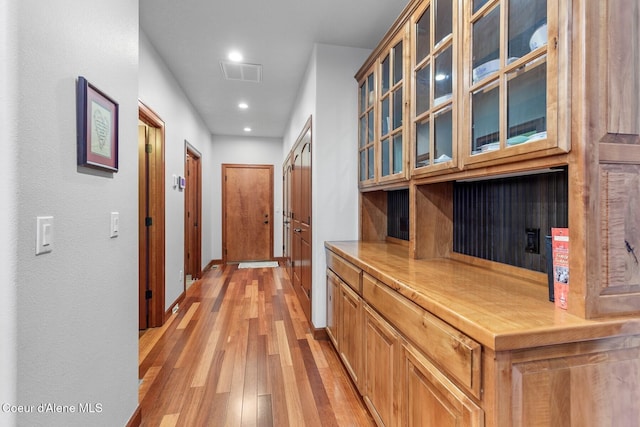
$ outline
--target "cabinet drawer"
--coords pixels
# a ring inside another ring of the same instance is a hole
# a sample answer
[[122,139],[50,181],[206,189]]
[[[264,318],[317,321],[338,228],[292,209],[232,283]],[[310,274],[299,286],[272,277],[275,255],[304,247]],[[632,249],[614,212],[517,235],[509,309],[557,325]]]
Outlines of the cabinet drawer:
[[366,302],[373,307],[392,324],[405,338],[409,340],[454,380],[467,389],[475,396],[480,398],[481,358],[481,345],[380,282],[365,273],[363,277],[363,296]]
[[343,259],[331,251],[326,251],[327,257],[327,268],[331,269],[336,274],[355,291],[360,295],[362,294],[361,283],[361,270]]

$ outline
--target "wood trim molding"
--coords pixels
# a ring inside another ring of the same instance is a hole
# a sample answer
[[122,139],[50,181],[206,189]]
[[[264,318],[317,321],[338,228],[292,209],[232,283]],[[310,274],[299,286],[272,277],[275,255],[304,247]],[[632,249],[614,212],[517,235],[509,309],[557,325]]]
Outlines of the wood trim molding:
[[409,3],[400,14],[394,23],[371,54],[358,71],[355,76],[356,80],[360,80],[368,70],[375,62],[391,39],[395,37],[399,31],[403,29],[416,8],[422,3],[418,0],[414,0],[409,2]]
[[223,265],[223,261],[220,259],[213,259],[207,264],[203,270],[202,274],[204,274],[204,272],[209,270],[213,268],[216,265]]
[[[184,272],[186,277],[187,272],[195,272],[195,278],[200,278],[204,275],[201,269],[202,255],[202,228],[201,224],[202,220],[202,154],[192,144],[185,140],[184,145],[185,177],[188,181],[186,190],[183,191],[184,195],[184,237],[185,241],[184,254]],[[195,213],[197,220],[200,224],[197,228],[197,232],[194,237],[196,242],[192,242],[188,236],[192,229],[189,226],[189,220],[186,213],[189,212],[189,203],[195,196]],[[190,157],[196,161],[195,177],[191,177],[188,162]],[[195,261],[189,259],[189,250],[194,249],[192,254],[195,259]],[[194,266],[192,263],[197,263],[197,267],[194,271]],[[188,242],[194,243],[191,249]],[[195,195],[192,185],[195,184]],[[182,280],[185,287],[186,281]]]
[[632,164],[640,164],[640,145],[616,142],[617,143],[599,143],[599,159],[600,163]]
[[142,416],[141,407],[138,405],[135,410],[128,422],[127,421],[126,427],[138,427],[141,425],[142,421]]
[[164,323],[165,291],[165,202],[165,143],[166,139],[165,124],[156,112],[139,100],[138,104],[139,120],[151,128],[154,128],[159,135],[160,152],[155,154],[155,176],[149,177],[150,185],[150,204],[149,209],[152,216],[155,232],[147,249],[143,248],[140,241],[139,246],[139,255],[141,260],[145,250],[153,250],[153,255],[150,262],[149,273],[154,279],[150,281],[151,285],[152,297],[149,309],[149,318],[148,327],[155,327],[160,326]]
[[326,328],[312,328],[312,331],[314,339],[317,340],[327,341],[329,340],[329,336],[327,332]]
[[181,303],[185,300],[186,296],[186,292],[184,290],[179,297],[176,300],[169,308],[164,314],[164,316],[163,323],[167,321],[167,320],[173,313],[173,308]]

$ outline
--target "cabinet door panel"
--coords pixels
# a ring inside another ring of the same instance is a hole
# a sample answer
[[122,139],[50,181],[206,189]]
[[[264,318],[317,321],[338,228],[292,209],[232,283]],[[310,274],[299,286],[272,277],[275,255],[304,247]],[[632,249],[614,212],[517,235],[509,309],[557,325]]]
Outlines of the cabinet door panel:
[[638,340],[629,339],[621,340],[611,340],[592,343],[583,343],[544,349],[544,351],[514,354],[514,361],[511,374],[512,381],[511,388],[512,394],[510,403],[512,419],[499,421],[515,426],[547,426],[551,425],[572,427],[621,426],[640,426],[640,389],[638,385],[640,378],[640,349]]
[[337,330],[339,322],[338,320],[339,310],[338,302],[340,301],[339,296],[339,280],[335,274],[331,271],[327,269],[327,332],[330,339],[336,348],[338,348],[338,330]]
[[484,425],[484,412],[477,405],[450,381],[432,364],[414,348],[406,343],[403,347],[403,388],[402,393],[404,397],[403,425],[429,427],[459,427],[470,426],[479,427]]
[[365,401],[378,424],[386,426],[395,425],[398,418],[398,406],[396,401],[398,394],[396,377],[397,365],[399,358],[399,338],[395,330],[371,309],[365,305],[364,310],[364,330],[365,350],[364,361]]
[[361,330],[362,320],[362,302],[359,296],[344,282],[340,281],[340,300],[339,304],[340,310],[339,335],[339,347],[340,355],[349,373],[360,390],[362,386],[360,378],[362,354],[362,334]]

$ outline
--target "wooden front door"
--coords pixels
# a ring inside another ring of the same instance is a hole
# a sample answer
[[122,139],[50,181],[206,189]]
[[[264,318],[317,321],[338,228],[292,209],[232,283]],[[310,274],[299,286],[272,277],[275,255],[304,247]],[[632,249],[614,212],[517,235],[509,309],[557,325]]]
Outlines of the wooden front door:
[[292,207],[291,218],[292,233],[291,254],[292,267],[291,272],[292,283],[307,318],[311,321],[312,275],[312,206],[311,183],[311,121],[310,118],[293,149],[293,167],[291,179],[291,198],[290,203]]
[[273,259],[273,165],[242,165],[222,164],[223,202],[223,257],[225,262],[269,260]]
[[185,171],[186,178],[185,197],[185,267],[184,272],[185,276],[189,275],[194,279],[200,277],[201,269],[201,192],[201,156],[194,148],[187,144],[186,148]]

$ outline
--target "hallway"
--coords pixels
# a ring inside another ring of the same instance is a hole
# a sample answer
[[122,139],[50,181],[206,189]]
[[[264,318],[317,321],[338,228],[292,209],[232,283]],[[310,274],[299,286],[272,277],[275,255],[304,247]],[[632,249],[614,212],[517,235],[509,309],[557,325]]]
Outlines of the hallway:
[[146,331],[140,338],[139,374],[142,379],[139,395],[143,426],[238,426],[242,425],[277,426],[367,426],[373,423],[330,342],[314,340],[284,268],[238,269],[236,264],[209,271],[189,289],[178,313],[170,317],[162,327]]

